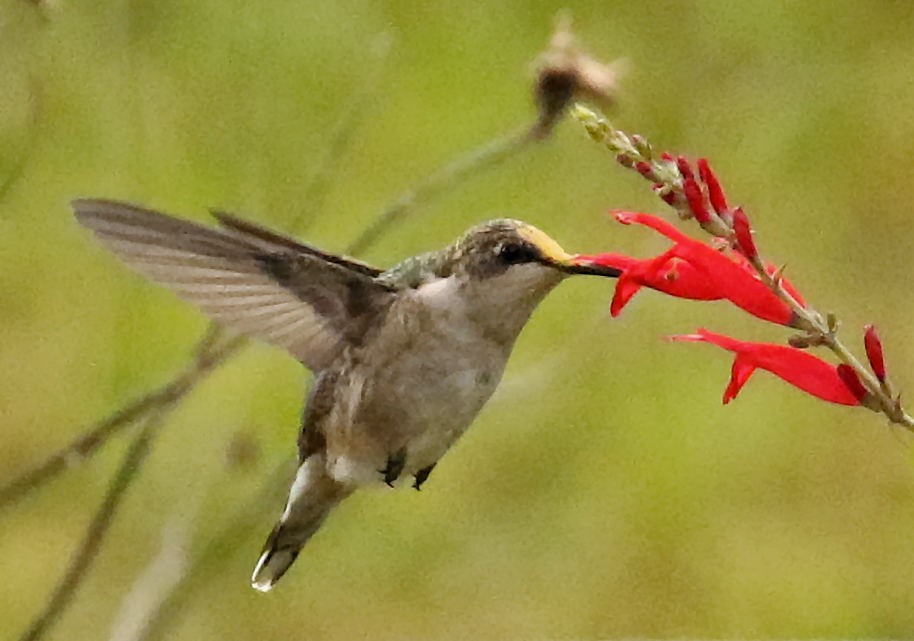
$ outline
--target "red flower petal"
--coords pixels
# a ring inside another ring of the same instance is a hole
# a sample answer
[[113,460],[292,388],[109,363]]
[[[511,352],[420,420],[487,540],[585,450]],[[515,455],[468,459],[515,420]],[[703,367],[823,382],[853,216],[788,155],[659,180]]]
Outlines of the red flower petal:
[[738,353],[731,368],[731,377],[722,399],[722,404],[728,404],[731,400],[735,399],[739,392],[755,371],[756,367],[750,360],[739,354]]
[[636,278],[632,278],[629,274],[625,273],[618,278],[615,286],[614,293],[610,306],[610,313],[613,318],[617,317],[633,296],[641,289],[642,285]]
[[843,363],[836,366],[836,373],[853,395],[861,402],[869,393],[861,381],[856,371],[849,364]]
[[625,224],[637,223],[650,227],[676,242],[669,255],[682,259],[704,273],[714,291],[719,293],[718,298],[725,298],[745,311],[761,319],[788,326],[793,321],[793,313],[789,306],[770,290],[757,276],[745,260],[735,259],[701,242],[687,236],[665,220],[648,214],[632,212],[614,212],[615,219]]
[[614,294],[610,309],[613,317],[617,316],[632,297],[643,287],[648,287],[675,297],[696,300],[718,300],[723,298],[702,270],[697,269],[686,261],[670,256],[668,252],[650,259],[639,259],[619,254],[610,253],[591,255],[579,255],[575,257],[576,262],[589,262],[597,265],[615,267],[623,272],[617,280]]
[[886,378],[886,368],[884,359],[883,348],[875,327],[872,325],[866,325],[864,339],[865,350],[872,370],[880,382],[884,382]]
[[706,342],[734,352],[737,356],[731,371],[731,379],[724,395],[724,403],[733,399],[751,375],[755,368],[767,370],[796,387],[822,400],[845,405],[860,405],[860,399],[851,391],[834,366],[800,349],[776,344],[743,342],[733,338],[699,329],[696,334],[669,337],[676,341]]
[[661,218],[650,214],[620,210],[616,210],[611,212],[614,218],[619,222],[626,225],[635,223],[646,226],[658,232],[664,236],[675,242],[686,241],[691,239],[672,224]]

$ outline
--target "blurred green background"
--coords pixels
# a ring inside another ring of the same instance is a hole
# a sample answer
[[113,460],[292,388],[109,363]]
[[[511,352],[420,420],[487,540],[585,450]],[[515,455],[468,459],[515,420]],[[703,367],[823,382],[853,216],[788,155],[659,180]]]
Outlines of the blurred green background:
[[[721,304],[697,304],[641,293],[618,320],[608,319],[609,284],[584,278],[567,282],[545,301],[518,344],[503,386],[467,435],[445,458],[422,492],[363,491],[334,513],[277,590],[265,597],[248,587],[250,571],[282,500],[256,501],[263,485],[292,453],[307,372],[278,350],[255,345],[207,380],[170,418],[82,588],[49,639],[104,639],[127,610],[128,597],[166,540],[187,543],[186,575],[153,633],[166,639],[590,639],[620,637],[911,637],[914,633],[914,477],[907,436],[864,410],[828,406],[760,372],[732,406],[719,405],[731,358],[714,347],[665,343],[660,337],[702,326],[750,340],[782,340],[788,335]],[[1,1],[0,32],[0,484],[27,469],[96,420],[176,374],[206,325],[200,313],[124,269],[73,222],[67,202],[78,195],[122,198],[200,220],[215,205],[281,229],[301,215],[307,240],[338,251],[405,189],[458,155],[532,118],[529,64],[547,42],[558,5],[546,2],[244,2],[239,0]],[[631,62],[613,122],[667,149],[710,157],[733,201],[745,206],[758,230],[759,244],[817,307],[839,312],[847,341],[857,347],[863,323],[878,322],[896,383],[914,390],[910,250],[914,136],[914,5],[906,1],[568,2],[579,38],[595,56]],[[474,180],[459,185],[406,221],[364,257],[381,265],[446,244],[477,220],[508,214],[541,226],[572,251],[620,250],[645,256],[664,245],[644,230],[617,226],[603,215],[610,207],[665,212],[640,178],[620,168],[572,122],[563,122],[552,138]],[[121,434],[97,456],[0,514],[0,637],[15,638],[45,602],[80,538],[129,440]],[[307,185],[334,140],[336,124],[373,71],[377,38],[389,38],[391,50],[322,204],[308,202]]]

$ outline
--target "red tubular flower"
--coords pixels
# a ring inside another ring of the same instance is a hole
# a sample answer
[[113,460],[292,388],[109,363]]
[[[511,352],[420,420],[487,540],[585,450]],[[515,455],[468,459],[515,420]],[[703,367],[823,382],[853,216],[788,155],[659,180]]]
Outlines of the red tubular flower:
[[837,366],[836,371],[839,377],[855,397],[859,401],[863,401],[869,393],[861,381],[856,371],[848,364],[842,363]]
[[706,158],[699,158],[697,164],[700,178],[707,188],[709,200],[716,213],[721,216],[725,216],[729,210],[724,192],[717,177],[711,168]]
[[750,260],[754,260],[758,255],[751,228],[748,218],[741,207],[737,207],[732,213],[733,223],[733,228],[735,233],[738,250]]
[[881,383],[885,382],[887,376],[882,344],[875,327],[871,324],[865,326],[864,344],[866,353],[872,370],[876,377]]
[[758,277],[744,258],[732,257],[685,235],[672,225],[660,218],[647,214],[621,211],[614,214],[616,219],[624,224],[636,223],[650,227],[674,241],[673,247],[665,253],[668,258],[680,258],[702,273],[708,282],[707,287],[717,294],[716,298],[724,298],[756,317],[782,325],[790,325],[793,319],[793,313],[789,306],[768,288]]
[[675,297],[694,300],[719,300],[723,297],[701,271],[682,259],[663,254],[650,259],[639,259],[620,254],[605,253],[593,255],[579,255],[575,257],[576,262],[588,262],[596,265],[614,267],[623,272],[617,280],[610,310],[613,317],[618,316],[629,301],[642,287],[648,287]]
[[671,336],[670,340],[711,343],[736,354],[731,371],[731,378],[723,396],[724,405],[734,399],[756,369],[764,369],[811,395],[829,402],[846,405],[859,405],[862,397],[850,389],[837,368],[801,349],[775,344],[745,342],[726,336],[699,329],[695,334]]

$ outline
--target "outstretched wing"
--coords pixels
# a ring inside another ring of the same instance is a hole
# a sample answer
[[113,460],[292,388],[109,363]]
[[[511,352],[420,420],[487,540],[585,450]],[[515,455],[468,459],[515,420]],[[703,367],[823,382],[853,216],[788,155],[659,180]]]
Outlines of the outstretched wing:
[[381,271],[351,260],[329,254],[226,214],[215,214],[225,229],[211,228],[124,203],[104,200],[83,199],[72,202],[77,220],[94,233],[99,240],[129,266],[199,307],[216,322],[242,333],[268,341],[289,351],[312,370],[321,370],[336,356],[343,345],[359,342],[377,314],[383,313],[392,298],[392,291],[372,277]]

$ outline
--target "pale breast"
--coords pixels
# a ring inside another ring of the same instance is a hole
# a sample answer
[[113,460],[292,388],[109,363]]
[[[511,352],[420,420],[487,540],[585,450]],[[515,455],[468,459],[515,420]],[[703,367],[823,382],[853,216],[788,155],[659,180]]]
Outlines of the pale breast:
[[407,452],[405,477],[436,462],[468,427],[495,389],[502,375],[510,348],[495,342],[471,322],[455,291],[456,283],[451,279],[442,279],[403,295],[392,308],[383,327],[368,344],[353,354],[348,384],[351,393],[335,414],[328,440],[328,460],[332,474],[340,480],[359,484],[381,481],[380,473],[389,455],[405,447]]

